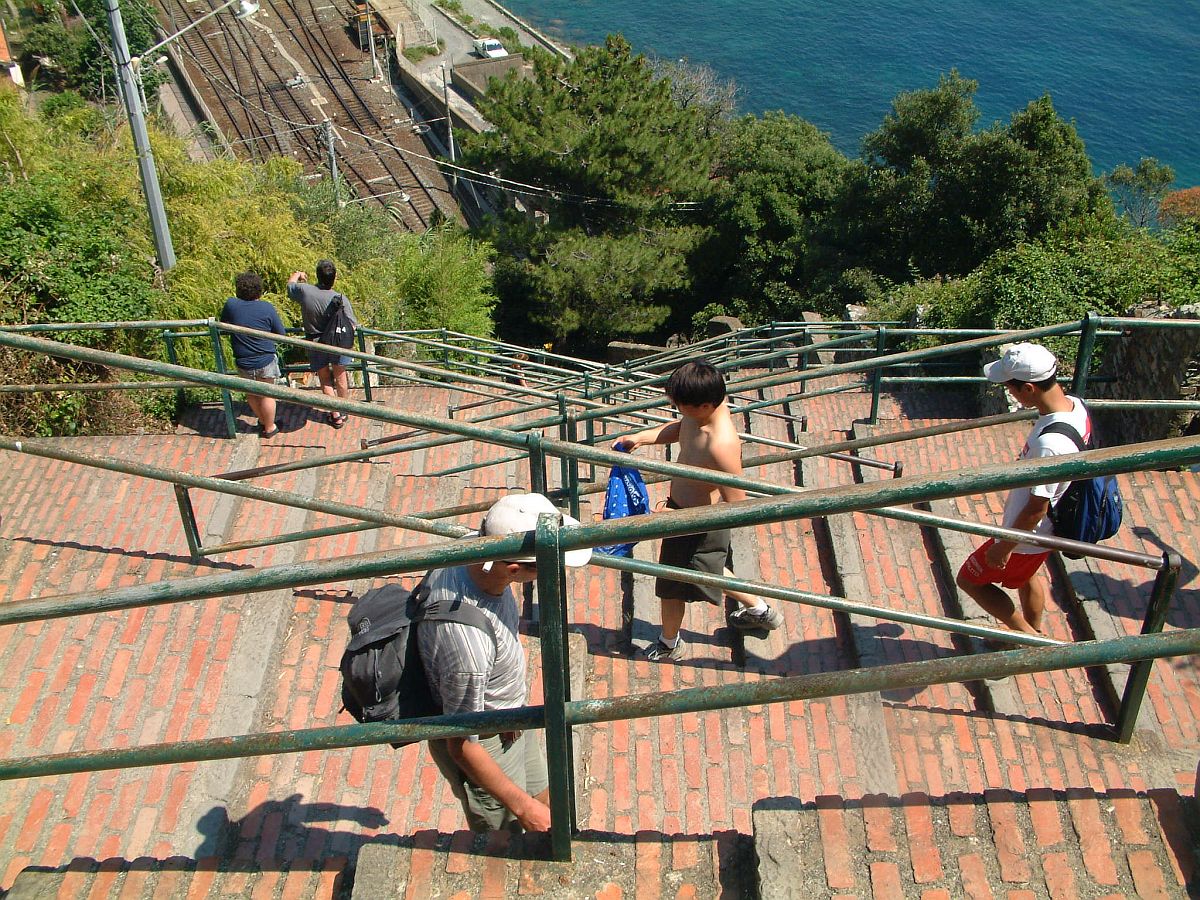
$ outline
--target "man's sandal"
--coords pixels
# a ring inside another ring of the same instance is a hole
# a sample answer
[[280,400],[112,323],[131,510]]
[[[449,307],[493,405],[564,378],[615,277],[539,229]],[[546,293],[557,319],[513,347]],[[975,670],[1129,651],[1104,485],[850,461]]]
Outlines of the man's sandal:
[[339,413],[330,413],[330,419],[332,427],[336,429],[342,428],[347,423],[347,417]]

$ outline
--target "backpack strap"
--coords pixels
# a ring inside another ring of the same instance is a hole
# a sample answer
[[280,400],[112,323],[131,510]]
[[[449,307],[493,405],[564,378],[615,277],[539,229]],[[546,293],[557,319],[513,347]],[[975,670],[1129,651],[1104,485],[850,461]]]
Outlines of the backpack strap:
[[1077,429],[1068,423],[1060,421],[1054,421],[1043,427],[1039,432],[1039,436],[1052,433],[1066,436],[1070,438],[1080,452],[1087,450],[1087,445]]
[[411,598],[416,603],[416,608],[409,619],[414,625],[421,621],[446,621],[474,627],[485,632],[495,645],[497,640],[490,619],[481,609],[472,603],[460,600],[447,609],[431,609],[426,604],[429,590],[424,578],[412,593]]

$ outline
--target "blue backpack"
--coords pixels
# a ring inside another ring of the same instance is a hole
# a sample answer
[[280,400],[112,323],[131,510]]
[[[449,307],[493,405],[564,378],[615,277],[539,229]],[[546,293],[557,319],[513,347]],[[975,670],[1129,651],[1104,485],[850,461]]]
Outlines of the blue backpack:
[[[1073,481],[1057,503],[1052,506],[1050,513],[1054,534],[1059,537],[1094,543],[1110,538],[1119,530],[1123,517],[1123,503],[1115,476],[1109,475]],[[1069,437],[1081,452],[1092,448],[1072,426],[1063,422],[1052,422],[1041,430],[1040,434],[1057,433]],[[1063,553],[1070,558],[1080,558],[1078,554]]]
[[[603,516],[607,520],[650,513],[649,495],[644,480],[637,469],[617,466],[611,469],[607,486]],[[631,557],[635,543],[595,547],[596,552],[613,556]]]

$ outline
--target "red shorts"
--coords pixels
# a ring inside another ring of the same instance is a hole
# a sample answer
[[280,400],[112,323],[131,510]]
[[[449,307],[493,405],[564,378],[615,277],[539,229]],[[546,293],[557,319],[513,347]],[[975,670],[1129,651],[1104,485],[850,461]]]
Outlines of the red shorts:
[[958,575],[971,584],[985,584],[998,583],[1007,588],[1020,588],[1030,580],[1049,555],[1049,551],[1029,554],[1013,553],[1004,567],[999,569],[988,566],[983,555],[995,543],[995,539],[988,539],[985,543],[972,553],[963,564]]

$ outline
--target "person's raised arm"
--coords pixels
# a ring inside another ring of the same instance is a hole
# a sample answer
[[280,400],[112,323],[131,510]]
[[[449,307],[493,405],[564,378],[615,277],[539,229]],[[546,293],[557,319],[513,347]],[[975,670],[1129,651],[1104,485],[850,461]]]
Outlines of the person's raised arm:
[[300,295],[298,285],[308,282],[306,272],[296,271],[290,275],[287,285],[287,294],[289,298],[295,301],[300,301]]
[[667,444],[677,442],[679,438],[681,420],[676,420],[616,439],[611,446],[614,450],[626,450],[631,452],[639,447],[658,444]]

